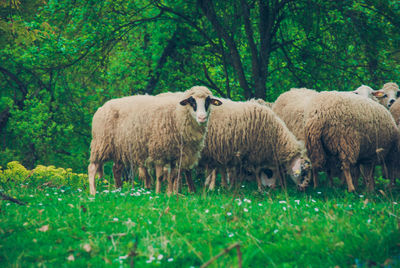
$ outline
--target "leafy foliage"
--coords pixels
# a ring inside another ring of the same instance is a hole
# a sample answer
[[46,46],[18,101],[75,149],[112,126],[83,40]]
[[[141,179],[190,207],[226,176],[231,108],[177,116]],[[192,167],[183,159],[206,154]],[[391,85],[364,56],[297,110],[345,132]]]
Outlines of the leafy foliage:
[[109,99],[139,93],[154,94],[168,90],[181,91],[199,83],[210,87],[216,94],[238,100],[254,97],[259,97],[272,101],[283,92],[292,87],[307,87],[319,90],[352,90],[364,83],[378,89],[387,81],[397,81],[400,74],[399,54],[400,34],[400,6],[396,0],[385,1],[371,0],[355,1],[279,0],[268,4],[263,1],[211,1],[207,0],[187,1],[121,1],[21,0],[0,2],[0,133],[0,166],[16,159],[31,169],[39,164],[47,165],[68,166],[79,172],[85,172],[89,152],[91,119],[96,109]]

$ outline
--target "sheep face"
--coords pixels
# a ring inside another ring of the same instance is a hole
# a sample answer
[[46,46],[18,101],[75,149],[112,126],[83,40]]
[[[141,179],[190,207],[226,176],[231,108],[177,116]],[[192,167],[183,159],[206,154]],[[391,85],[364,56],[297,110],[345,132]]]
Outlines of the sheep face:
[[388,83],[384,85],[383,89],[382,89],[376,92],[380,92],[380,97],[376,97],[379,99],[379,103],[383,105],[387,108],[389,109],[396,100],[396,99],[400,97],[400,90],[397,84],[393,83]]
[[311,169],[311,165],[309,160],[305,158],[299,157],[298,157],[294,159],[290,165],[289,173],[291,178],[298,188],[302,190],[306,188],[307,187],[310,180]]
[[185,99],[180,102],[180,105],[184,106],[189,105],[191,106],[190,110],[191,116],[195,119],[197,123],[202,124],[207,124],[210,108],[209,110],[210,105],[213,105],[218,106],[222,104],[222,102],[209,96],[205,98],[190,96],[189,98]]

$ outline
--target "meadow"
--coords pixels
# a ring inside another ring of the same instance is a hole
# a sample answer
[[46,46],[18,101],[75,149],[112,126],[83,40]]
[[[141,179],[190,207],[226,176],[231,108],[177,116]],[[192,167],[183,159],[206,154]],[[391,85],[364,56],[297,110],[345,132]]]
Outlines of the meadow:
[[[123,267],[199,267],[220,253],[221,257],[217,258],[210,267],[237,267],[240,263],[244,267],[369,267],[373,266],[390,267],[400,267],[400,199],[396,190],[389,191],[380,183],[376,193],[368,194],[362,190],[357,193],[348,194],[344,187],[309,189],[304,192],[298,192],[290,184],[287,190],[282,189],[268,190],[259,194],[254,183],[245,183],[235,190],[226,190],[219,188],[213,192],[201,190],[201,182],[197,180],[198,191],[194,194],[187,193],[184,186],[182,194],[168,196],[164,194],[155,195],[154,191],[141,188],[139,182],[133,190],[127,182],[122,189],[117,190],[106,181],[99,182],[97,197],[90,196],[85,186],[63,185],[56,186],[49,183],[32,184],[28,182],[3,184],[1,192],[27,203],[22,206],[6,200],[0,201],[0,266],[5,267],[53,266],[96,267],[108,266]],[[236,243],[240,245],[229,252],[223,251]]]

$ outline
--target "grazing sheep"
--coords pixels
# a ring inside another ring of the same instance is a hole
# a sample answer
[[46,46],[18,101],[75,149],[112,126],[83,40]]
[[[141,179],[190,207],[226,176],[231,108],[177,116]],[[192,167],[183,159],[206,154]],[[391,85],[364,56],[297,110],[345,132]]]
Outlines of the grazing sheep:
[[341,167],[347,182],[349,193],[355,190],[350,172],[350,168],[355,167],[362,163],[364,175],[370,190],[374,188],[373,171],[375,164],[382,161],[395,144],[397,136],[397,128],[393,119],[389,112],[382,106],[372,100],[350,93],[332,91],[334,92],[322,92],[312,97],[309,102],[309,109],[307,109],[305,117],[305,136],[306,146],[314,171],[326,169],[327,163],[335,163]]
[[384,95],[380,98],[379,99],[379,103],[389,109],[391,106],[396,100],[396,99],[400,97],[400,92],[399,87],[396,83],[390,82],[385,84],[384,84],[383,88],[380,91],[384,93]]
[[260,170],[263,168],[276,167],[276,165],[282,165],[298,187],[305,187],[308,181],[303,179],[307,174],[309,167],[309,163],[303,144],[297,140],[282,121],[276,115],[270,108],[251,101],[245,102],[235,102],[227,99],[223,99],[224,106],[216,107],[211,113],[208,131],[202,153],[202,158],[201,162],[213,168],[219,168],[243,167],[255,173],[259,190],[262,190],[262,181],[260,177]]
[[[120,176],[120,171],[124,165],[139,168],[140,177],[148,178],[149,176],[145,167],[154,165],[156,170],[156,181],[159,186],[164,166],[170,165],[173,170],[177,168],[189,169],[196,164],[200,156],[200,152],[203,146],[206,132],[210,105],[222,105],[221,101],[212,98],[212,93],[206,87],[196,86],[179,95],[162,98],[154,96],[140,95],[111,100],[98,109],[93,118],[92,129],[92,135],[90,163],[88,167],[90,191],[93,196],[96,192],[95,185],[95,175],[102,170],[103,162],[113,159],[115,168],[113,173]],[[168,192],[172,191],[172,176],[168,176]],[[116,178],[116,182],[121,180]]]
[[397,125],[400,127],[400,98],[399,98],[391,105],[390,110],[390,111]]

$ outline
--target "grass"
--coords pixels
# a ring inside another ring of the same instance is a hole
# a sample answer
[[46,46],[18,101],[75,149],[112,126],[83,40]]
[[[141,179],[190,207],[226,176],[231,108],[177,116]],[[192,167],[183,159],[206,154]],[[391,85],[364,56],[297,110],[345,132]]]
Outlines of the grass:
[[[320,188],[302,193],[290,188],[287,193],[280,189],[259,194],[251,184],[246,184],[235,193],[221,189],[211,193],[188,194],[169,197],[139,188],[132,190],[126,185],[120,192],[106,187],[99,187],[99,194],[93,199],[87,192],[76,188],[45,188],[22,185],[8,187],[5,193],[27,202],[29,206],[22,206],[6,201],[0,201],[0,267],[51,266],[129,266],[133,264],[137,267],[198,267],[234,243],[239,242],[242,255],[243,267],[297,267],[347,267],[351,266],[362,267],[375,266],[400,267],[400,201],[398,195],[380,191],[372,195],[362,194],[349,194],[343,189]],[[211,267],[237,266],[239,261],[235,249],[215,260]]]

